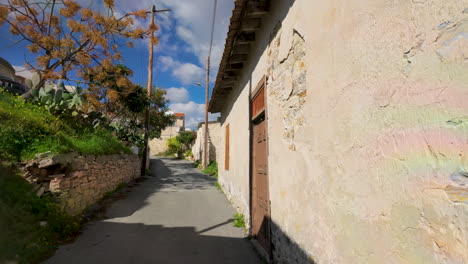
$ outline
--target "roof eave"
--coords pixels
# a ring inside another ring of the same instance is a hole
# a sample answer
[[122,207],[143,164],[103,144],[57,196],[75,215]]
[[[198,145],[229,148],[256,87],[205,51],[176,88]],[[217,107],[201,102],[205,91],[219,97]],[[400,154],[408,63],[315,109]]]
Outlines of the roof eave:
[[243,68],[248,59],[250,51],[250,43],[255,42],[255,34],[261,27],[261,20],[263,16],[269,12],[270,4],[270,0],[236,0],[232,15],[230,21],[229,30],[227,34],[223,55],[219,67],[215,83],[208,107],[209,112],[214,113],[220,112],[228,96],[236,84]]

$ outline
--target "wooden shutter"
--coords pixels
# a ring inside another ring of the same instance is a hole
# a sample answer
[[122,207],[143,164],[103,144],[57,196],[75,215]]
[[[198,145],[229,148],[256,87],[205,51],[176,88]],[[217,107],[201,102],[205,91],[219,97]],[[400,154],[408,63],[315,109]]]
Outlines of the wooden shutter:
[[231,125],[227,124],[225,130],[226,128],[225,135],[225,170],[229,170],[230,160],[230,143],[229,145],[230,139],[230,126]]

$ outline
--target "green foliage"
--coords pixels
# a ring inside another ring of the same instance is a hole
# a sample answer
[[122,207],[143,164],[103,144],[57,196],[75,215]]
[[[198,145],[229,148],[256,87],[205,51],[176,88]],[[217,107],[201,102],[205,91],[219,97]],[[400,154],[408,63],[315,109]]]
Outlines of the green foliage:
[[135,145],[141,148],[144,146],[144,136],[143,131],[142,124],[140,124],[138,120],[126,120],[128,121],[121,120],[121,121],[111,124],[117,137],[121,140]]
[[13,263],[37,263],[44,259],[60,243],[68,240],[78,234],[81,227],[82,223],[79,217],[72,217],[65,214],[59,209],[55,201],[54,197],[50,196],[37,197],[32,190],[32,186],[15,173],[0,166],[0,263],[7,263],[10,261]]
[[134,90],[127,96],[123,97],[122,101],[126,107],[115,113],[119,118],[113,120],[111,125],[119,139],[143,148],[144,140],[145,108],[149,103],[150,108],[149,115],[149,139],[159,138],[161,134],[161,131],[174,122],[174,116],[166,114],[167,108],[167,101],[165,97],[165,90],[158,88],[152,90],[151,100],[148,100],[146,89],[144,89],[140,86],[136,86]]
[[214,178],[218,178],[218,165],[216,161],[212,161],[207,167],[207,168],[201,171],[207,174],[216,177]]
[[136,86],[136,88],[130,93],[126,96],[123,97],[123,101],[126,106],[130,112],[135,113],[140,113],[144,111],[149,102],[147,97],[146,90],[144,89],[140,86]]
[[31,91],[34,101],[43,105],[50,111],[57,114],[62,114],[65,112],[76,115],[78,114],[77,110],[79,110],[83,104],[84,98],[80,87],[72,88],[66,88],[63,82],[59,81],[57,85],[55,85],[48,83],[39,89],[35,86]]
[[195,139],[193,132],[189,131],[182,131],[176,136],[168,139],[166,143],[168,147],[168,150],[164,154],[167,156],[173,155],[177,155],[177,157],[181,158],[183,153],[189,151],[191,145]]
[[180,146],[182,151],[186,151],[189,150],[195,139],[194,133],[191,131],[181,131],[176,137],[179,142],[180,142]]
[[35,154],[50,151],[54,153],[64,153],[73,151],[77,151],[83,154],[93,154],[98,155],[119,153],[122,152],[131,152],[121,142],[108,131],[98,128],[80,126],[75,124],[70,120],[58,117],[51,114],[47,109],[42,106],[27,102],[19,98],[6,93],[0,92],[0,157],[7,160],[17,161],[31,159]]
[[201,167],[201,161],[199,160],[195,160],[193,164],[195,168],[199,168],[200,165]]
[[217,189],[221,192],[223,192],[221,185],[217,182],[214,183],[216,184],[214,184]]
[[178,154],[180,151],[181,153],[181,147],[180,149],[181,144],[177,137],[172,137],[166,140],[168,148],[167,154]]
[[233,226],[236,227],[241,228],[245,228],[245,224],[244,215],[239,213],[236,213],[234,216]]
[[187,159],[191,157],[193,157],[193,153],[192,150],[188,149],[190,150],[188,150],[184,153],[184,157]]

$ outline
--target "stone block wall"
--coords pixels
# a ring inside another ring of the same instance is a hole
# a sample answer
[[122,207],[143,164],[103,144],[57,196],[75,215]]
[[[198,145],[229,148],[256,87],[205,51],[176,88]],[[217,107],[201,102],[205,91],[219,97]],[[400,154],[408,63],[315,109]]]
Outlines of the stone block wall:
[[[223,142],[221,142],[222,133],[221,126],[219,122],[212,122],[214,121],[208,123],[208,153],[209,161],[215,161],[219,163],[219,155],[221,155],[220,149],[223,147]],[[192,147],[192,151],[194,155],[194,160],[202,160],[203,156],[204,132],[204,124],[202,123],[199,127],[197,131],[197,136],[193,146]]]
[[141,162],[138,156],[133,154],[117,155],[95,156],[82,156],[75,153],[54,156],[46,155],[30,162],[23,168],[25,177],[30,182],[35,185],[35,190],[37,195],[42,195],[49,192],[57,196],[64,211],[72,215],[78,214],[91,205],[95,203],[102,198],[104,194],[113,190],[120,184],[129,182],[139,177]]
[[157,138],[149,141],[149,145],[150,153],[151,156],[154,156],[167,151],[168,150],[167,143],[167,139],[169,138]]

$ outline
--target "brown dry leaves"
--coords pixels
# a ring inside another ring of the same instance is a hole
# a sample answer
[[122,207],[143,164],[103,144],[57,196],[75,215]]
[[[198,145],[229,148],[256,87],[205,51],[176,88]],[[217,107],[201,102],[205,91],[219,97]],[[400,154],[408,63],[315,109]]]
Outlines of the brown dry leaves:
[[65,7],[60,9],[60,14],[65,17],[69,18],[75,16],[77,13],[81,8],[81,6],[75,2],[71,0],[64,0],[63,2],[65,6]]
[[137,10],[139,11],[131,12],[130,14],[140,18],[146,19],[147,17],[147,11],[145,10]]
[[0,7],[0,25],[4,24],[9,13],[9,9],[7,7],[1,6]]
[[104,0],[104,3],[107,8],[113,8],[114,6],[114,0]]

